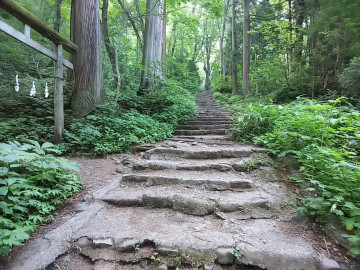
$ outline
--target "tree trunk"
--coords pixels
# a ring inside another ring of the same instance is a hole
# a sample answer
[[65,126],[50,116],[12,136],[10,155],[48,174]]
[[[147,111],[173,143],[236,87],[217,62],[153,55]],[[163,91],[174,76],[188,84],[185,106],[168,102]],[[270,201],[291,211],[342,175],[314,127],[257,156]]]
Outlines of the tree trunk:
[[233,83],[232,94],[238,94],[238,79],[237,60],[237,45],[236,17],[236,0],[233,0],[232,7],[232,75]]
[[250,4],[250,0],[244,0],[244,8],[243,29],[243,75],[242,88],[243,94],[248,95],[250,91],[249,79],[250,65],[250,40],[249,36],[250,24],[250,14],[249,8]]
[[58,32],[60,31],[61,15],[61,8],[62,0],[56,0],[55,15],[54,26],[54,30]]
[[295,30],[296,36],[295,49],[294,47],[295,60],[300,63],[303,64],[304,60],[302,57],[303,45],[303,39],[304,41],[303,32],[303,24],[305,17],[305,0],[295,0],[296,21],[296,26]]
[[167,72],[167,68],[166,70],[167,61],[166,38],[166,24],[167,20],[166,15],[166,5],[164,0],[163,18],[162,23],[162,37],[163,35],[162,42],[162,62],[164,73],[164,79]]
[[114,82],[115,88],[118,84],[118,80],[119,80],[117,73],[116,60],[116,55],[114,46],[112,46],[110,41],[108,29],[108,0],[103,0],[102,13],[102,25],[101,23],[102,29],[102,35],[104,42],[106,50],[108,54],[112,69],[114,77]]
[[226,71],[225,64],[225,60],[223,48],[224,39],[226,27],[228,11],[229,7],[230,0],[225,0],[225,2],[223,18],[222,26],[220,34],[220,42],[219,47],[220,59],[221,69],[222,79],[224,82],[225,78]]
[[144,94],[144,90],[153,86],[158,79],[164,79],[162,68],[162,55],[163,51],[162,47],[163,37],[163,29],[164,29],[162,20],[163,8],[163,0],[147,0],[147,4],[146,7],[148,15],[146,19],[145,28],[144,44],[143,55],[142,64],[143,62],[143,68],[141,74],[141,80],[140,87],[138,93],[140,95]]
[[292,15],[293,17],[292,10],[292,0],[288,0],[288,21],[289,25],[288,29],[289,33],[289,39],[290,45],[289,47],[288,68],[289,66],[288,71],[290,75],[292,72],[292,66],[294,59],[294,51],[293,36]]
[[72,108],[75,115],[82,117],[86,115],[95,109],[96,104],[102,104],[105,100],[105,94],[103,82],[101,48],[101,40],[99,13],[99,0],[72,0],[71,23],[71,37],[73,42],[79,47],[79,51],[75,54],[74,53],[72,59],[74,66],[74,83],[71,101]]

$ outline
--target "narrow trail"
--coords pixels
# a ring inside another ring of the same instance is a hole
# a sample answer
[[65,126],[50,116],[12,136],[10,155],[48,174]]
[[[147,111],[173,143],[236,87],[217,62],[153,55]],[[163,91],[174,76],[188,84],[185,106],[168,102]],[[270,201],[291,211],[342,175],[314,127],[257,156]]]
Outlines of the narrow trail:
[[64,223],[56,228],[44,233],[40,238],[30,241],[8,270],[34,270],[43,267],[50,270],[72,270],[171,269],[319,269],[320,261],[319,255],[302,235],[299,229],[300,225],[295,223],[296,211],[290,200],[291,196],[272,167],[272,161],[266,154],[266,150],[249,145],[240,145],[230,140],[228,135],[231,117],[224,109],[219,108],[213,100],[211,92],[204,91],[198,98],[199,116],[177,129],[174,137],[166,141],[140,148],[146,150],[137,157],[133,155],[122,159],[117,170],[123,175],[99,189],[86,199],[86,207]]

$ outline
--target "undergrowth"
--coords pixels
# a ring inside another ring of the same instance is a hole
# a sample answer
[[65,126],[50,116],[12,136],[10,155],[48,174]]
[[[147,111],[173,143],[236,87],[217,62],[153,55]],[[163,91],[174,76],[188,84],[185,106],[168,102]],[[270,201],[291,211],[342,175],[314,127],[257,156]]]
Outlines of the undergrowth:
[[[120,152],[130,151],[133,146],[143,143],[153,142],[166,139],[171,135],[175,126],[193,117],[196,113],[195,93],[191,93],[178,85],[176,82],[169,80],[148,91],[142,96],[137,96],[134,90],[120,93],[116,104],[110,102],[97,108],[97,110],[83,119],[79,119],[72,116],[67,104],[65,112],[65,123],[64,142],[58,147],[63,153],[68,153],[94,155],[103,155]],[[53,141],[53,101],[37,97],[29,97],[24,94],[13,93],[0,99],[2,106],[0,113],[0,141],[33,139],[40,142]],[[66,98],[64,103],[69,104]]]
[[72,172],[78,169],[76,164],[62,158],[57,158],[50,154],[59,151],[50,143],[45,143],[41,145],[34,141],[29,141],[23,144],[15,141],[4,143],[0,143],[0,256],[8,253],[12,247],[17,246],[29,239],[30,235],[40,223],[52,220],[53,216],[52,214],[56,207],[60,205],[68,197],[81,189],[81,183],[77,175]]
[[306,187],[300,200],[302,205],[299,209],[317,217],[319,221],[325,222],[328,215],[335,215],[339,217],[347,233],[343,235],[353,246],[352,253],[359,255],[360,251],[360,122],[360,112],[346,102],[345,98],[323,102],[307,99],[299,99],[285,105],[277,105],[266,102],[243,100],[237,96],[229,96],[221,94],[215,94],[216,99],[234,113],[233,135],[239,141],[252,141],[256,144],[265,146],[271,150],[273,154],[282,157],[289,155],[294,156],[301,164],[301,171],[304,177],[303,183],[306,183]]

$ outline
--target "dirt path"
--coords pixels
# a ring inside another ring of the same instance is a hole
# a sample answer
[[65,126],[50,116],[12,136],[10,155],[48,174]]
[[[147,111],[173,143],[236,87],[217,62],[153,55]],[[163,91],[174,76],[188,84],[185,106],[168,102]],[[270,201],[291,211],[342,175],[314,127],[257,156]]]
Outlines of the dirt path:
[[[69,270],[172,269],[343,269],[350,266],[338,247],[325,238],[325,244],[319,242],[319,237],[305,218],[298,215],[291,199],[292,195],[273,166],[273,162],[266,154],[266,150],[249,145],[240,145],[229,140],[228,131],[231,120],[230,115],[214,103],[210,92],[203,92],[198,101],[200,109],[198,117],[179,128],[173,138],[163,142],[141,147],[142,152],[137,155],[117,155],[104,159],[71,158],[81,164],[80,174],[85,180],[85,190],[70,200],[52,224],[43,227],[29,243],[15,253],[4,269],[34,270],[43,267],[50,270]],[[326,257],[338,255],[340,264]]]

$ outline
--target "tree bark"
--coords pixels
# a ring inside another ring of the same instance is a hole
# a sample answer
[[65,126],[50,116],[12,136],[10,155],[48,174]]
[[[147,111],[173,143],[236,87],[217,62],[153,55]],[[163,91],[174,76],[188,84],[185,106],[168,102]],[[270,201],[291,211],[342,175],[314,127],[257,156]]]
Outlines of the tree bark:
[[229,7],[230,0],[225,0],[224,6],[224,10],[222,26],[220,34],[220,42],[219,47],[220,59],[221,69],[222,79],[224,82],[225,78],[226,71],[225,64],[225,60],[223,48],[224,39],[226,27],[228,11]]
[[295,31],[296,35],[296,39],[294,51],[295,60],[300,63],[303,63],[302,55],[303,47],[303,43],[304,39],[303,34],[303,25],[305,17],[305,0],[295,0],[296,21],[296,26]]
[[60,32],[61,16],[61,8],[62,0],[56,0],[55,15],[54,26],[54,30],[58,32]]
[[249,77],[250,67],[250,39],[249,35],[250,25],[250,13],[249,8],[250,4],[250,0],[244,0],[244,8],[243,29],[243,75],[242,88],[243,94],[248,95],[250,91]]
[[101,47],[100,19],[99,18],[99,0],[72,0],[71,23],[71,37],[73,42],[79,47],[79,51],[73,55],[72,59],[74,66],[74,85],[71,100],[71,104],[74,114],[80,117],[83,117],[95,109],[96,104],[102,104],[105,100],[105,94],[103,82],[102,66]]
[[237,44],[236,17],[236,5],[237,1],[235,0],[233,0],[232,7],[232,79],[233,81],[232,94],[238,94],[238,79],[237,60]]
[[101,27],[102,25],[102,35],[107,53],[109,57],[114,77],[114,85],[117,86],[118,84],[119,77],[118,76],[116,64],[116,55],[114,46],[112,46],[110,41],[108,29],[108,0],[103,0],[102,13],[102,22]]
[[163,19],[161,15],[163,14],[163,0],[147,0],[146,10],[148,14],[145,25],[144,47],[143,52],[143,60],[142,58],[143,68],[141,74],[141,80],[140,87],[138,93],[140,95],[144,94],[144,90],[147,88],[152,88],[156,81],[164,78],[163,74],[162,65],[162,55],[163,51],[162,47],[163,37]]
[[288,0],[288,21],[289,25],[288,29],[289,33],[289,40],[290,44],[289,49],[289,61],[288,65],[289,69],[289,74],[293,73],[292,72],[292,67],[294,59],[294,53],[293,36],[293,32],[292,19],[293,15],[292,10],[292,0]]

